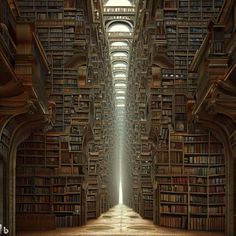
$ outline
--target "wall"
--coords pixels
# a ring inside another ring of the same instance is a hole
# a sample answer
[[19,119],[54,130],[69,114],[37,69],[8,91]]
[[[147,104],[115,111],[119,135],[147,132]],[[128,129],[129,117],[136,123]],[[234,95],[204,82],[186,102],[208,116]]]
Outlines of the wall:
[[3,167],[4,165],[2,157],[0,155],[0,224],[1,224],[5,223],[3,222],[4,217],[3,214],[4,216],[3,212],[4,200],[4,176],[3,169],[4,169]]

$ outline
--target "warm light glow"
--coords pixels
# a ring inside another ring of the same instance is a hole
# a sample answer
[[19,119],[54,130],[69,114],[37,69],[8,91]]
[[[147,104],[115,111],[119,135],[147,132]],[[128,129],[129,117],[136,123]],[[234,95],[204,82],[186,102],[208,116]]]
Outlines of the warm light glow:
[[119,108],[124,107],[125,107],[125,104],[117,104],[116,107],[121,107]]
[[125,96],[117,96],[116,99],[119,100],[124,100],[125,98]]
[[123,77],[127,77],[127,74],[124,72],[117,72],[119,73],[114,73],[114,77],[116,78]]
[[129,25],[122,23],[116,23],[112,24],[110,27],[109,25],[108,32],[131,32],[131,30],[129,26]]
[[116,86],[114,87],[126,88],[126,84],[122,83],[118,83],[114,85]]
[[126,52],[113,52],[112,55],[114,57],[128,57],[128,53]]
[[108,2],[104,5],[107,6],[132,6],[130,2],[131,1],[125,0],[108,0]]
[[[126,143],[126,129],[127,125],[126,106],[126,90],[128,86],[128,76],[129,58],[131,41],[129,38],[131,32],[133,32],[133,26],[129,22],[122,19],[122,16],[118,16],[117,20],[111,23],[106,25],[106,29],[109,37],[110,35],[113,36],[108,38],[110,45],[110,52],[111,68],[113,83],[113,101],[115,108],[114,132],[115,137],[114,144],[114,165],[116,176],[117,186],[119,194],[119,204],[125,203],[123,194],[124,189],[126,190],[125,182],[123,182],[126,173],[122,173],[127,162],[124,160],[127,158],[125,141]],[[121,8],[127,6],[132,6],[131,1],[125,0],[105,0],[106,3],[105,6],[115,6],[110,9],[105,9],[108,11],[121,12],[122,10],[126,11],[126,8]],[[119,39],[124,37],[127,35],[127,39]]]
[[128,46],[128,43],[123,41],[118,42],[120,41],[115,41],[117,42],[113,42],[112,41],[111,46],[115,46],[113,47],[118,46]]
[[120,94],[124,94],[127,93],[123,90],[118,90],[117,89],[116,94],[122,95]]
[[114,64],[113,62],[113,66],[112,64],[113,68],[122,67],[127,68],[128,67],[127,63],[123,62],[115,62]]
[[123,195],[122,182],[120,178],[119,189],[119,204],[123,204]]

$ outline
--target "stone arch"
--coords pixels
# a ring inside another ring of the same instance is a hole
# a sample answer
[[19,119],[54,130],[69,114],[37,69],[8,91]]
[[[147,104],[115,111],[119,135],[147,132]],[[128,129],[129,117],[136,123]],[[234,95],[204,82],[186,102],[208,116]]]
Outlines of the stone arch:
[[112,62],[112,66],[114,70],[115,69],[117,64],[121,64],[126,66],[123,68],[126,68],[128,67],[128,62],[124,60],[115,60]]
[[9,140],[7,143],[7,148],[4,154],[0,154],[0,163],[3,158],[4,163],[0,165],[3,165],[4,171],[5,192],[4,195],[4,209],[3,213],[5,226],[10,230],[8,235],[13,236],[15,235],[16,223],[15,194],[16,196],[16,155],[18,146],[34,132],[42,128],[50,126],[49,120],[43,115],[31,115],[27,113],[17,113],[9,117],[1,124],[0,130],[0,141],[2,138],[3,130],[11,128],[11,135]]
[[[111,20],[113,21],[108,21],[110,22],[106,23],[106,31],[109,32],[113,32],[108,30],[110,29],[110,28],[116,25],[121,25],[127,28],[127,32],[131,32],[133,31],[133,27],[134,27],[132,23],[128,21],[124,20]],[[119,31],[114,31],[117,32],[123,32],[125,31],[121,31],[117,30]]]
[[225,177],[226,181],[225,186],[226,184],[226,190],[225,195],[226,199],[226,203],[225,226],[225,231],[226,235],[233,235],[234,229],[233,230],[234,224],[234,210],[232,206],[234,206],[234,196],[236,196],[236,192],[234,190],[234,181],[236,178],[236,174],[234,170],[234,166],[236,166],[236,153],[234,153],[231,147],[231,143],[229,137],[229,133],[227,129],[225,127],[225,123],[221,121],[223,120],[229,120],[229,117],[228,117],[224,115],[215,115],[203,114],[197,120],[197,124],[199,124],[201,128],[210,129],[211,131],[219,141],[223,144],[225,157],[226,159],[225,172],[226,176]]
[[110,46],[112,46],[117,47],[115,46],[122,47],[129,47],[130,42],[128,40],[124,40],[120,41],[114,40],[116,41],[111,41]]

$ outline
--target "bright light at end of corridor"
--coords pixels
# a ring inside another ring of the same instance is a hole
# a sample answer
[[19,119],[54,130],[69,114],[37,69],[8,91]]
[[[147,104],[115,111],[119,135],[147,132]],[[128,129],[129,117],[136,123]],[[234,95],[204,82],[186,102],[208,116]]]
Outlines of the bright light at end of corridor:
[[119,188],[119,204],[123,204],[123,191],[122,186],[122,182],[120,179]]

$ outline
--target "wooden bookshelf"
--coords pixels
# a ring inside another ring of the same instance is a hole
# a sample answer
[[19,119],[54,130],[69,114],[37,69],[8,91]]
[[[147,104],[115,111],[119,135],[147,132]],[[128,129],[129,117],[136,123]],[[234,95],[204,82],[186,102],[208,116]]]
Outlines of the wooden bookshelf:
[[155,181],[157,181],[159,194],[157,202],[159,211],[159,224],[164,226],[181,228],[195,230],[224,231],[225,213],[225,158],[222,144],[209,132],[200,134],[184,134],[170,133],[169,140],[169,146],[168,150],[164,150],[157,153],[155,157]]
[[41,214],[52,214],[55,219],[55,225],[58,227],[64,227],[77,226],[82,224],[81,209],[82,200],[81,193],[81,185],[84,179],[83,166],[82,159],[77,151],[69,151],[69,137],[65,135],[59,135],[54,133],[42,134],[39,133],[34,135],[24,143],[20,145],[17,156],[18,163],[17,168],[17,189],[16,208],[18,215],[27,214],[40,214],[37,216],[41,218]]
[[[107,166],[107,159],[111,151],[112,135],[113,115],[112,110],[113,104],[111,88],[112,84],[107,43],[103,27],[95,27],[93,21],[97,24],[102,22],[102,15],[98,18],[90,17],[101,11],[100,3],[70,0],[48,1],[36,0],[31,3],[25,0],[19,0],[17,3],[21,17],[35,24],[35,30],[47,54],[52,73],[45,79],[47,95],[56,105],[55,123],[52,131],[45,134],[38,134],[43,137],[41,142],[34,136],[30,137],[18,152],[18,167],[23,175],[29,171],[24,167],[29,164],[36,172],[40,169],[50,169],[51,174],[50,200],[50,212],[56,217],[56,227],[75,226],[84,224],[88,218],[100,216],[100,199],[99,188],[103,185],[103,206],[109,206],[111,199],[106,197],[109,184],[108,174],[111,170]],[[78,190],[73,194],[66,190],[68,185],[77,185]],[[88,191],[85,186],[89,186],[97,193],[93,196],[87,195]],[[86,199],[94,197],[92,207],[86,204]],[[70,177],[74,179],[75,183],[69,184]],[[94,146],[89,152],[88,150],[90,143]],[[24,191],[19,198],[24,199]],[[103,145],[109,145],[103,151]],[[91,210],[90,216],[86,214]],[[95,159],[93,153],[97,153]],[[62,186],[56,186],[59,182]],[[109,140],[106,144],[104,140]],[[103,211],[108,209],[103,207]]]

